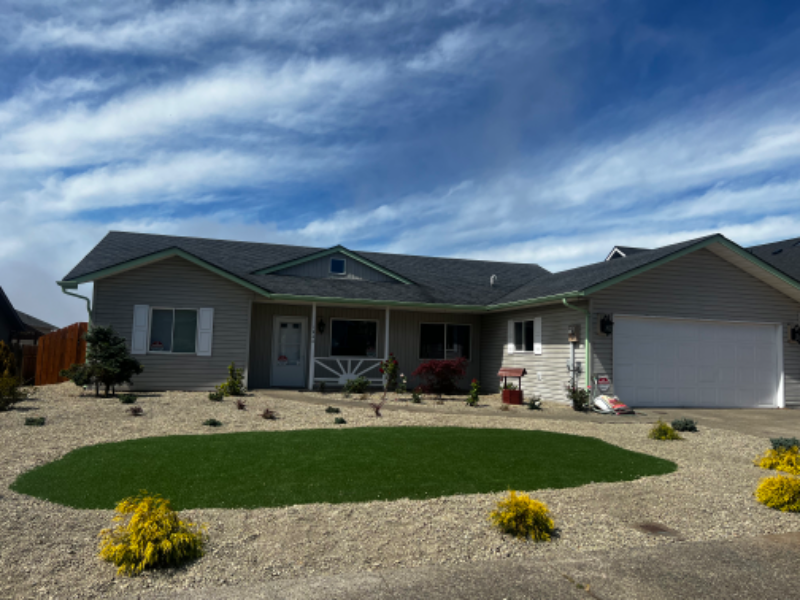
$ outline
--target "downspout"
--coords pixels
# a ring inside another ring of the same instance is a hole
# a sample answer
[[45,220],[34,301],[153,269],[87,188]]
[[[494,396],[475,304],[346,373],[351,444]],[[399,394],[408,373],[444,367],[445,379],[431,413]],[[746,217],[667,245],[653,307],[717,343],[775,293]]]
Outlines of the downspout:
[[592,380],[592,375],[591,360],[592,356],[591,351],[591,339],[590,335],[591,313],[586,309],[568,304],[570,303],[568,301],[565,297],[562,301],[565,307],[584,313],[585,317],[585,347],[586,351],[585,370],[586,377],[585,382],[586,387],[590,388]]
[[88,320],[89,327],[92,325],[93,317],[91,304],[91,300],[87,297],[68,291],[78,289],[78,284],[76,283],[65,281],[59,281],[55,283],[61,287],[64,294],[85,300],[87,304]]

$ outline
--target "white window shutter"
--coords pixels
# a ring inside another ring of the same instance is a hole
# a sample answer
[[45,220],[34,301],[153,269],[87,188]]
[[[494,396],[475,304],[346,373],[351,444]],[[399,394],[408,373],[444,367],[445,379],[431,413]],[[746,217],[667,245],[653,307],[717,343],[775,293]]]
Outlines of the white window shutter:
[[198,310],[198,325],[197,350],[196,354],[199,356],[212,356],[213,332],[214,308],[202,308]]
[[514,325],[514,321],[509,320],[508,323],[507,351],[508,354],[513,354],[515,351]]
[[133,324],[131,342],[131,354],[136,355],[142,355],[147,353],[148,328],[149,314],[149,305],[135,305],[134,309]]
[[534,320],[534,354],[538,355],[542,355],[542,318],[537,316]]

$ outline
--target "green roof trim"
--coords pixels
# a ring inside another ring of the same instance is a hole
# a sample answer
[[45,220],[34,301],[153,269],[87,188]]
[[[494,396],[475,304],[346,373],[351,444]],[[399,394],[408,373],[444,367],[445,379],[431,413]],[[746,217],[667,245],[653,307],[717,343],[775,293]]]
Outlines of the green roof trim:
[[335,247],[310,254],[303,257],[282,263],[263,269],[258,270],[253,273],[261,275],[274,273],[291,267],[313,261],[335,253],[340,253],[377,271],[404,284],[412,284],[411,281],[339,245]]
[[176,248],[171,248],[128,261],[79,277],[59,283],[73,283],[77,284],[89,282],[148,264],[171,257],[180,257],[233,282],[241,285],[260,295],[272,297],[267,291],[260,287],[209,263],[183,250]]
[[396,307],[415,308],[444,309],[477,313],[478,312],[489,312],[558,301],[564,298],[581,297],[583,293],[575,292],[570,293],[514,302],[509,304],[487,306],[479,305],[463,305],[436,303],[427,303],[396,301],[361,299],[355,299],[335,297],[311,296],[284,294],[271,294],[270,299],[277,301],[283,301],[287,300],[294,301],[317,302],[336,304],[348,304],[371,305],[385,307],[398,306]]

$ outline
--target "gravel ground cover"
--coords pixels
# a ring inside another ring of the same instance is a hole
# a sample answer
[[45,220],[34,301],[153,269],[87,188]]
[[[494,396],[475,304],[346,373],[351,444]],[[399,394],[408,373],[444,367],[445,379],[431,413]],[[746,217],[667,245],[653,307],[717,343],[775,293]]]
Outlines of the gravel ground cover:
[[[800,531],[800,515],[781,513],[759,505],[751,494],[765,472],[752,465],[752,459],[766,448],[769,440],[705,427],[682,442],[660,442],[647,439],[648,425],[633,423],[622,426],[536,418],[537,412],[513,406],[508,414],[523,412],[531,418],[509,418],[490,404],[481,409],[447,407],[448,412],[388,411],[378,420],[369,406],[343,406],[341,415],[327,414],[321,405],[281,397],[279,392],[256,392],[247,398],[247,410],[237,410],[232,400],[209,402],[206,394],[173,392],[141,395],[138,401],[145,414],[133,418],[116,399],[94,398],[69,383],[35,389],[30,399],[0,417],[0,598],[88,598],[153,589],[176,590],[225,585],[251,585],[274,578],[373,570],[395,567],[537,557],[546,554],[568,554],[576,550],[602,550]],[[151,436],[336,427],[335,416],[345,416],[348,426],[446,426],[533,429],[592,436],[618,446],[675,461],[679,467],[673,474],[617,483],[597,483],[571,489],[535,491],[534,496],[548,504],[559,528],[557,541],[547,544],[524,543],[501,535],[491,527],[486,517],[502,494],[481,494],[433,499],[332,505],[318,504],[254,510],[199,509],[182,512],[188,519],[209,524],[210,541],[206,556],[185,568],[149,573],[134,579],[115,577],[115,568],[96,557],[97,533],[111,523],[112,511],[71,509],[15,493],[7,488],[19,474],[81,446]],[[48,423],[43,427],[24,427],[24,419],[44,415]],[[267,406],[279,413],[276,421],[262,419],[259,414]],[[668,528],[667,534],[646,533],[648,523]],[[201,423],[216,417],[224,426],[210,429]],[[545,412],[569,409],[545,404]]]

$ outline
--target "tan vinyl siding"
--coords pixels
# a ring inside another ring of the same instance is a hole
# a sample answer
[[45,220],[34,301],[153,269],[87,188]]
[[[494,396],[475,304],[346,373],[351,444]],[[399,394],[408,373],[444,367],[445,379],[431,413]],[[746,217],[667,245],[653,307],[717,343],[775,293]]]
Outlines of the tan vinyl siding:
[[212,356],[151,354],[135,356],[144,365],[144,372],[134,379],[134,388],[138,390],[204,390],[212,388],[225,380],[229,363],[234,362],[240,367],[245,367],[247,360],[248,314],[253,293],[248,290],[181,258],[174,257],[98,280],[94,283],[94,319],[98,325],[112,325],[130,344],[134,305],[144,305],[173,308],[214,308]]
[[[496,392],[499,388],[499,380],[497,374],[501,367],[525,368],[529,373],[522,381],[526,397],[536,394],[548,401],[566,402],[564,387],[570,378],[567,366],[570,359],[570,345],[568,341],[568,326],[579,324],[583,340],[585,316],[580,312],[558,305],[539,308],[531,308],[483,315],[481,319],[483,338],[481,349],[481,386],[486,391]],[[508,322],[532,320],[537,317],[542,317],[542,355],[537,355],[532,352],[516,352],[509,354],[507,350],[508,338]],[[575,360],[585,365],[585,346],[583,342],[575,346]],[[576,306],[587,308],[587,303],[571,302]]]
[[[597,322],[605,314],[622,314],[756,322],[797,323],[800,304],[711,252],[703,249],[614,285],[593,295],[591,302],[594,323],[593,331],[597,331]],[[800,345],[793,343],[783,343],[786,404],[800,404]],[[593,337],[594,373],[605,372],[613,377],[612,337],[595,332]]]
[[[364,264],[340,253],[336,253],[280,270],[275,272],[276,275],[297,276],[315,278],[328,278],[362,280],[380,282],[393,282],[403,285],[399,281]],[[338,258],[346,261],[346,272],[343,276],[330,273],[330,262],[332,258]]]
[[[462,384],[466,388],[471,379],[479,376],[480,321],[479,316],[390,310],[390,350],[398,360],[401,372],[408,376],[410,388],[420,383],[410,375],[422,361],[419,357],[420,323],[458,323],[471,325],[471,358],[467,373]],[[253,389],[270,387],[269,379],[272,343],[272,325],[274,316],[302,316],[311,317],[311,306],[303,305],[272,304],[258,301],[253,307],[251,330],[252,334],[250,350],[250,384]],[[318,306],[315,327],[322,320],[325,324],[325,332],[316,334],[315,351],[317,357],[330,357],[330,345],[331,319],[370,319],[378,322],[377,358],[384,358],[385,309]],[[317,375],[331,376],[328,372],[317,367]],[[378,374],[368,373],[371,378]]]

